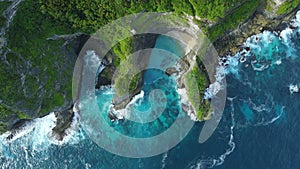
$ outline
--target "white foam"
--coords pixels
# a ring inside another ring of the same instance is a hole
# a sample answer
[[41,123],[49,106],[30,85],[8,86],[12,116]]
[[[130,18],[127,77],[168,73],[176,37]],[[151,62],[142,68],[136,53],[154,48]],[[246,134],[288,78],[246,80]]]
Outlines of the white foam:
[[[240,79],[239,71],[240,67],[240,60],[241,56],[240,52],[235,55],[233,56],[227,56],[226,58],[226,62],[224,63],[228,65],[228,67],[221,66],[221,67],[217,69],[217,74],[219,73],[232,74],[238,79]],[[222,70],[222,68],[224,72],[218,72],[220,71]]]
[[131,101],[130,100],[129,104],[126,105],[129,106],[135,103],[140,99],[143,99],[144,97],[144,92],[142,89],[141,92],[133,97]]
[[[101,62],[101,60],[94,50],[88,50],[86,53],[85,57],[84,58],[85,63],[85,67],[87,67],[91,69],[92,70],[98,70],[99,72],[99,67],[102,68],[103,66]],[[102,71],[104,69],[103,67]]]
[[134,35],[138,34],[137,33],[135,29],[132,29],[130,32]]
[[259,67],[257,67],[253,64],[257,62],[251,62],[251,63],[253,70],[258,71],[263,71],[269,68],[269,65],[262,65]]
[[291,25],[295,27],[299,27],[300,23],[300,11],[298,11],[296,15],[295,19],[292,19]]
[[143,99],[144,95],[144,91],[142,89],[141,92],[133,97],[131,101],[128,103],[124,109],[115,110],[117,109],[115,109],[113,104],[110,104],[109,112],[110,110],[117,118],[118,119],[120,120],[126,118],[126,119],[130,119],[130,112],[131,106],[137,102],[138,100]]
[[196,121],[198,120],[195,114],[193,113],[196,112],[196,111],[192,105],[191,104],[188,98],[187,91],[185,88],[179,88],[181,89],[177,89],[177,92],[180,98],[181,103],[186,105],[190,107],[190,109],[186,110],[188,112],[184,112],[192,119],[190,120]]
[[164,153],[162,160],[162,163],[161,161],[162,165],[161,169],[164,169],[166,166],[166,160],[168,157],[168,152]]
[[290,84],[289,86],[289,90],[291,94],[296,93],[300,92],[299,91],[299,87],[296,83],[296,85]]
[[280,117],[281,119],[281,117],[284,113],[285,106],[283,106],[282,105],[280,114],[272,118],[271,120],[263,122],[258,123],[253,126],[266,126],[271,124],[278,120]]
[[[210,84],[208,88],[205,91],[204,95],[204,99],[210,99],[214,97],[219,91],[224,89],[223,81],[225,77],[227,69],[227,68],[224,66],[219,65],[216,69],[216,72],[215,77],[216,81],[214,83]],[[227,59],[226,63],[230,65],[230,66],[233,65],[234,67],[235,63],[233,64],[227,63],[230,62],[228,59],[231,59],[229,58]],[[220,63],[221,65],[221,60]]]
[[278,65],[282,64],[282,60],[280,59],[276,61],[275,62],[274,64]]
[[[48,115],[44,117],[35,119],[30,122],[26,123],[23,127],[17,130],[12,139],[8,140],[6,138],[13,133],[9,131],[0,136],[0,141],[1,145],[7,147],[8,151],[11,151],[10,148],[12,146],[22,147],[25,152],[30,148],[32,152],[31,156],[36,152],[46,151],[50,145],[55,144],[53,145],[76,144],[81,140],[85,138],[83,132],[79,127],[79,114],[75,113],[73,120],[69,129],[66,130],[66,135],[63,140],[60,141],[53,137],[53,133],[52,129],[55,127],[57,119],[56,118],[54,112],[53,112]],[[1,156],[5,156],[8,152],[5,153],[1,147],[0,152]]]
[[85,164],[86,168],[87,169],[89,169],[93,166],[89,163],[87,163]]
[[85,139],[85,137],[82,130],[79,125],[80,117],[76,110],[74,113],[74,116],[71,124],[69,128],[67,130],[66,128],[65,134],[66,134],[61,141],[54,139],[50,139],[51,143],[57,145],[61,145],[70,144],[75,145],[73,144],[78,144],[80,141]]
[[220,83],[216,81],[215,83],[208,85],[210,86],[206,89],[204,99],[209,99],[214,97],[222,88]]
[[9,131],[0,136],[1,137],[1,141],[3,145],[8,146],[11,144],[14,144],[15,141],[21,140],[22,145],[18,145],[21,146],[26,147],[31,146],[33,151],[42,151],[48,148],[48,147],[51,143],[49,138],[51,137],[52,133],[52,128],[55,126],[56,122],[56,118],[54,113],[53,112],[48,115],[42,118],[38,118],[33,120],[32,121],[27,123],[21,128],[17,130],[12,139],[8,140],[7,141],[6,137],[13,133]]
[[288,45],[289,45],[291,36],[292,36],[293,32],[294,31],[290,28],[285,28],[287,29],[282,30],[280,34],[281,40],[283,40],[284,43]]
[[96,81],[97,84],[98,80],[98,75],[104,70],[106,66],[105,67],[102,63],[102,61],[99,57],[95,52],[94,50],[88,50],[86,53],[86,54],[84,58],[85,63],[85,67],[89,67],[92,70],[97,70],[97,76],[95,77]]
[[229,147],[225,152],[226,153],[221,154],[218,158],[214,159],[211,158],[198,160],[196,164],[189,167],[191,169],[199,169],[208,168],[212,168],[216,166],[219,166],[223,164],[227,156],[231,154],[234,150],[236,146],[234,140],[234,130],[235,126],[234,111],[233,102],[232,102],[234,98],[230,98],[229,101],[231,101],[231,107],[232,109],[231,114],[232,124],[230,128],[230,138],[228,143]]

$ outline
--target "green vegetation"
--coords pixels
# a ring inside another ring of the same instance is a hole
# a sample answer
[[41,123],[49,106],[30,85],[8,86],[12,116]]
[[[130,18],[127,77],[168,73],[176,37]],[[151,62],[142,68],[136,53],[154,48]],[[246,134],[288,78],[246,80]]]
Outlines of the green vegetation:
[[272,8],[277,4],[272,0],[267,0],[266,4],[267,2],[266,9],[268,12],[272,12],[273,9]]
[[127,38],[123,40],[116,44],[112,49],[112,50],[114,53],[118,58],[116,61],[115,66],[118,66],[122,61],[126,60],[127,57],[132,53],[133,49],[133,43],[132,38]]
[[233,8],[241,3],[245,2],[241,0],[229,0],[225,1],[221,0],[200,0],[202,1],[196,0],[190,0],[190,2],[193,6],[195,11],[195,15],[199,16],[200,18],[204,18],[212,21],[216,21],[225,16],[227,15],[225,14],[233,9]]
[[137,86],[137,82],[141,74],[139,73],[134,64],[134,61],[130,58],[130,54],[125,61],[124,59],[119,66],[118,69],[117,75],[114,80],[115,88],[117,96],[124,96],[135,90]]
[[[65,41],[61,40],[52,41],[46,39],[54,35],[71,34],[76,32],[93,33],[101,27],[111,21],[129,14],[137,13],[142,11],[163,12],[173,12],[177,15],[184,16],[187,14],[195,17],[194,21],[201,27],[212,41],[223,35],[227,31],[234,29],[241,23],[248,19],[262,2],[261,0],[171,0],[148,0],[146,4],[143,0],[132,1],[124,0],[113,1],[109,0],[81,1],[67,0],[63,1],[59,0],[27,0],[22,1],[7,34],[9,52],[6,56],[6,60],[0,62],[0,98],[6,104],[24,112],[30,112],[33,117],[41,116],[65,104],[66,101],[70,101],[72,96],[72,72],[75,60],[68,52],[72,53],[72,44],[64,45]],[[115,79],[115,86],[118,94],[121,95],[136,88],[137,81],[141,75],[126,71],[132,69],[132,63],[124,61],[132,53],[134,44],[132,38],[127,38],[119,42],[114,38],[108,41],[118,42],[112,49],[114,56],[114,66],[120,66],[120,76]],[[208,86],[204,73],[198,68],[194,68],[187,76],[188,88],[192,90],[188,94],[194,105],[201,105],[196,107],[199,120],[204,118],[209,106],[208,101],[194,99],[193,90],[198,88],[200,92],[200,96],[203,96],[204,89]],[[24,113],[13,111],[0,104],[0,131],[6,129],[7,125],[6,122],[10,116],[16,115],[21,119],[26,119],[30,118]],[[282,14],[291,10],[299,4],[300,0],[289,0],[279,7],[277,13]],[[113,30],[104,30],[113,33],[128,34],[129,30],[125,30],[117,26]],[[12,3],[10,2],[0,2],[0,14]],[[0,27],[5,23],[5,19],[0,15]],[[196,82],[192,83],[192,79],[196,79]],[[149,26],[145,23],[144,27]]]
[[2,27],[5,23],[6,19],[5,21],[5,17],[4,19],[2,15],[3,13],[11,3],[12,2],[0,2],[0,27]]
[[15,107],[20,110],[27,110],[34,111],[38,110],[41,104],[39,116],[52,111],[56,107],[62,106],[64,102],[64,95],[66,95],[66,99],[71,100],[71,82],[73,66],[75,61],[72,62],[66,55],[68,47],[63,48],[64,41],[60,40],[56,41],[46,40],[50,37],[56,34],[66,34],[73,33],[73,31],[69,25],[62,22],[58,22],[48,15],[43,15],[40,11],[40,5],[34,0],[26,0],[21,3],[7,35],[6,36],[8,40],[8,47],[12,51],[6,55],[7,62],[0,62],[0,91],[1,95],[0,98],[8,105]]
[[7,130],[7,125],[4,123],[0,122],[0,134],[1,134],[5,133],[8,129]]
[[[135,74],[135,69],[132,69],[136,66],[132,64],[134,62],[130,56],[134,56],[132,54],[134,50],[134,44],[133,37],[129,37],[129,38],[124,39],[119,42],[112,48],[113,54],[113,65],[118,68],[118,72],[116,77],[115,75],[114,81],[116,93],[118,96],[122,96],[128,94],[136,89],[138,80],[141,75],[141,73]],[[104,73],[106,73],[105,70]]]
[[[200,0],[202,1],[194,0],[150,0],[146,3],[140,0],[135,2],[122,0],[114,2],[109,0],[95,1],[91,1],[87,2],[83,1],[74,1],[68,0],[62,2],[58,0],[48,0],[44,1],[40,0],[42,13],[48,13],[56,19],[64,22],[68,22],[73,28],[89,33],[94,32],[104,25],[111,21],[121,17],[127,14],[137,13],[142,11],[159,12],[174,12],[179,15],[186,14],[200,17],[201,21],[198,22],[201,23],[200,27],[207,27],[206,21],[215,22],[220,22],[222,23],[215,28],[208,34],[214,36],[210,39],[214,39],[218,36],[222,35],[224,32],[236,27],[238,23],[242,22],[252,14],[260,1],[261,0],[228,0],[224,2],[223,0]],[[233,21],[228,20],[229,17],[234,17]]]
[[240,6],[235,10],[229,14],[219,22],[210,29],[208,31],[208,36],[211,41],[215,41],[217,38],[221,36],[227,31],[235,29],[238,25],[239,24],[243,22],[251,16],[255,11],[260,4],[261,0],[252,0],[246,2]]
[[139,74],[134,75],[130,81],[129,87],[129,91],[134,91],[137,87],[138,84],[137,83],[139,78],[141,77],[142,73],[137,73]]
[[68,22],[75,29],[80,30],[87,33],[93,33],[102,26],[115,19],[122,17],[127,14],[137,13],[141,11],[146,9],[150,11],[159,11],[157,12],[166,11],[172,11],[172,4],[170,0],[165,0],[158,2],[151,0],[147,3],[145,3],[141,0],[135,2],[122,0],[118,1],[103,0],[101,1],[78,1],[68,0],[64,1],[56,0],[45,0],[47,1],[38,0],[41,5],[40,9],[43,13],[47,13],[51,15],[56,19],[64,22]]
[[9,108],[8,107],[1,104],[0,105],[0,112],[1,116],[0,123],[0,134],[5,133],[3,132],[7,131],[8,123],[7,123],[9,119],[13,116],[19,117],[17,118],[20,119],[30,119],[28,115],[20,112],[18,111],[13,110]]
[[300,4],[300,0],[288,0],[286,1],[281,5],[277,11],[277,14],[281,15],[282,14],[288,13],[290,12]]
[[200,70],[198,66],[196,64],[193,69],[186,74],[185,78],[187,87],[187,91],[188,97],[191,102],[191,103],[196,110],[198,120],[203,120],[207,116],[208,112],[209,114],[210,104],[208,100],[203,100],[205,89],[208,87],[209,83],[204,72],[204,70]]

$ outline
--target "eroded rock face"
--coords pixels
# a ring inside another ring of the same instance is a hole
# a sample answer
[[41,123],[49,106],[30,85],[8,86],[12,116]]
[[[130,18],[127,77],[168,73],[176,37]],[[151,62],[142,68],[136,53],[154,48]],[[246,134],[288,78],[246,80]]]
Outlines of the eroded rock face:
[[174,67],[169,67],[171,68],[167,68],[165,72],[168,76],[170,76],[174,74],[178,74],[179,73],[177,69]]
[[294,17],[296,12],[300,9],[300,5],[291,12],[283,15],[271,15],[260,9],[259,9],[254,13],[252,17],[248,19],[246,23],[241,23],[238,28],[237,27],[234,31],[228,32],[223,36],[215,40],[214,45],[220,56],[225,56],[229,53],[234,54],[241,50],[241,48],[246,39],[251,36],[263,32],[264,30],[275,31],[279,31],[285,29],[287,26],[288,20],[289,22],[292,17]]
[[53,133],[53,134],[57,139],[61,141],[64,137],[66,134],[66,130],[71,126],[72,120],[74,116],[74,114],[73,109],[69,109],[61,112],[55,112],[55,115],[57,119],[56,124],[56,126],[52,129]]
[[[114,54],[110,51],[105,57],[102,62],[106,66],[104,70],[98,75],[98,81],[96,85],[96,89],[100,88],[102,86],[111,85],[113,82],[114,75],[118,68],[115,66],[116,58],[119,57]],[[156,40],[159,35],[155,34],[143,34],[139,35],[133,36],[132,42],[133,40],[134,49],[133,53],[137,51],[141,51],[145,49],[149,49],[154,48]],[[143,82],[143,73],[141,73],[141,74],[138,78],[137,83],[135,88],[132,92],[127,94],[128,95],[118,96],[116,95],[113,100],[114,107],[116,110],[123,109],[124,109],[129,102],[130,102],[133,97],[141,92],[141,90]],[[137,60],[133,62],[139,63],[141,67],[145,67],[147,65],[141,65],[149,63],[146,59],[150,57],[145,56],[151,54],[148,52],[139,52],[138,54],[142,56],[136,56]]]

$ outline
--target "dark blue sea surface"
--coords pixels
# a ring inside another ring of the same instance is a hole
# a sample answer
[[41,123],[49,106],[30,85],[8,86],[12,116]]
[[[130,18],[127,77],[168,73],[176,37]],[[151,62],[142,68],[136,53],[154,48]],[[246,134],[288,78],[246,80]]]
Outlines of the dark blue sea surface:
[[[190,132],[177,146],[165,153],[154,157],[139,159],[134,159],[117,156],[104,150],[91,141],[79,124],[77,115],[64,141],[57,141],[51,137],[51,129],[54,125],[55,117],[53,113],[43,118],[34,121],[17,134],[13,140],[8,142],[4,139],[9,133],[3,134],[0,138],[0,167],[5,168],[75,168],[121,169],[194,169],[198,168],[251,169],[296,169],[300,168],[300,88],[300,63],[300,27],[294,30],[287,28],[279,34],[267,31],[249,38],[243,46],[250,47],[251,51],[244,50],[234,56],[228,56],[225,62],[229,63],[229,67],[222,69],[226,74],[227,88],[227,100],[223,116],[217,129],[211,137],[203,144],[198,143],[199,135],[204,123],[196,123]],[[99,106],[105,107],[105,103],[111,101],[113,91],[108,88],[98,91]],[[147,106],[147,101],[143,100],[147,94],[145,87],[144,95],[137,97],[137,110],[140,105]],[[293,26],[300,26],[300,12],[292,22]],[[166,81],[173,83],[171,78],[165,77]],[[137,131],[147,133],[146,128]],[[141,128],[138,126],[130,125],[132,128]],[[166,43],[174,44],[168,40]],[[106,105],[106,110],[110,106]]]

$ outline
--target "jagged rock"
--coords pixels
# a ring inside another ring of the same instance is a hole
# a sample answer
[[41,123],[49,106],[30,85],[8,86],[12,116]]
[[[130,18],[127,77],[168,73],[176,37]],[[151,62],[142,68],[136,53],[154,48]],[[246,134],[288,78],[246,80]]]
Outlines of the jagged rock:
[[178,72],[176,68],[172,67],[171,68],[167,68],[165,72],[168,76],[171,76],[173,74],[177,74]]
[[54,135],[58,140],[62,140],[66,134],[66,131],[70,126],[72,122],[73,116],[74,118],[74,113],[72,109],[71,107],[71,109],[60,112],[55,112],[55,115],[57,119],[56,124],[56,125],[52,130]]
[[10,126],[9,124],[8,128],[11,132],[12,133],[8,136],[7,137],[6,139],[9,140],[11,140],[18,132],[24,125],[27,125],[25,124],[31,120],[25,119],[21,119],[19,120],[15,120],[15,122],[14,123],[10,123]]
[[[138,60],[133,61],[134,63],[138,63],[140,68],[145,68],[148,63],[147,59],[148,60],[151,53],[149,50],[144,50],[143,52],[143,49],[148,49],[154,48],[156,41],[156,40],[159,35],[155,34],[144,34],[140,35],[137,35],[133,37],[134,46],[134,50],[132,53],[137,52],[135,51],[139,51],[141,52],[137,53],[136,54],[140,55],[134,58]],[[137,81],[136,87],[132,92],[127,95],[123,96],[119,96],[115,95],[113,102],[114,107],[116,110],[123,109],[125,108],[127,104],[131,101],[134,96],[140,93],[142,88],[143,82],[143,74],[142,72]],[[110,72],[113,73],[115,72]]]
[[219,56],[225,56],[229,53],[233,53],[233,54],[241,50],[240,49],[240,48],[246,40],[249,37],[253,35],[258,34],[265,30],[276,31],[285,29],[288,25],[287,22],[289,22],[292,17],[294,17],[296,12],[300,9],[300,4],[299,6],[289,13],[282,15],[272,15],[272,17],[271,17],[266,13],[259,8],[257,10],[249,20],[242,24],[236,29],[233,31],[222,36],[215,40],[214,45],[219,54]]

